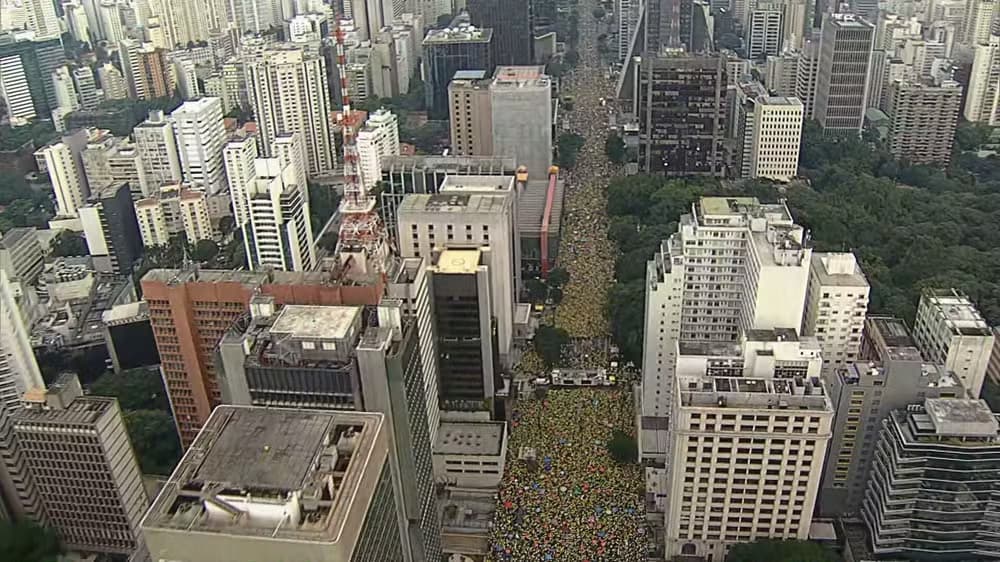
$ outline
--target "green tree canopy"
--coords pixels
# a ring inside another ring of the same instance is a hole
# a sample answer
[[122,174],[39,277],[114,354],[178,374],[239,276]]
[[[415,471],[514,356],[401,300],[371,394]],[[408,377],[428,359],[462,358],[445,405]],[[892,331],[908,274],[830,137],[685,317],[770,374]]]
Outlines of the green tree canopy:
[[551,368],[558,365],[561,360],[563,346],[569,343],[569,337],[567,332],[563,329],[547,325],[542,325],[536,330],[533,341],[535,350],[541,357],[547,368]]
[[778,540],[764,539],[749,543],[736,544],[730,551],[725,560],[727,562],[836,562],[840,559],[835,554],[818,544],[813,542],[797,540]]
[[620,430],[614,430],[607,444],[607,448],[610,456],[617,462],[621,464],[627,464],[636,463],[638,456],[638,450],[636,440],[628,434]]
[[89,253],[85,239],[77,233],[68,230],[64,230],[53,240],[52,247],[52,255],[56,257],[81,256],[87,256]]
[[30,522],[15,522],[5,521],[0,524],[0,559],[21,562],[56,562],[58,555],[64,552],[57,534],[51,529],[42,527]]
[[558,156],[557,161],[559,166],[567,169],[571,169],[575,166],[578,156],[579,151],[582,147],[584,143],[584,138],[578,134],[572,133],[562,133],[557,140],[557,150]]
[[625,143],[619,135],[615,133],[612,133],[607,136],[605,144],[605,152],[611,162],[622,163],[625,159]]
[[138,368],[124,371],[120,373],[107,372],[91,384],[88,389],[91,395],[115,397],[123,410],[134,410],[147,409],[169,411],[169,403],[160,373],[157,369]]
[[169,475],[179,462],[182,452],[174,421],[169,413],[158,410],[135,410],[126,412],[125,419],[127,430],[142,471],[147,474]]
[[200,262],[209,262],[215,258],[219,253],[220,249],[217,243],[209,239],[199,240],[194,246],[192,254],[193,259]]

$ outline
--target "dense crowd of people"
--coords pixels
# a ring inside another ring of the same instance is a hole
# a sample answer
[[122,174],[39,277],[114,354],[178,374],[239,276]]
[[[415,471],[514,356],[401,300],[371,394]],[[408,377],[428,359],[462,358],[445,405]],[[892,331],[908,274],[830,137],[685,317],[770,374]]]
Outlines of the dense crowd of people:
[[641,466],[634,464],[620,465],[610,458],[606,446],[614,429],[632,426],[631,394],[626,387],[611,390],[587,388],[549,391],[543,399],[520,401],[512,413],[512,434],[507,448],[510,452],[498,501],[491,541],[491,559],[497,561],[639,562],[645,559],[646,544],[642,498]]
[[[608,455],[607,444],[614,430],[632,433],[634,424],[631,390],[626,385],[610,389],[551,390],[542,396],[525,396],[512,407],[509,452],[492,531],[490,560],[501,561],[639,562],[645,559],[646,545],[644,521],[642,468],[635,464],[619,465]],[[555,315],[555,325],[567,331],[572,342],[563,349],[564,366],[574,368],[600,368],[609,366],[609,326],[606,307],[607,292],[613,280],[615,247],[607,240],[606,185],[620,171],[605,156],[604,145],[610,108],[603,106],[600,98],[611,95],[614,86],[604,73],[596,47],[594,33],[581,33],[581,63],[563,82],[563,94],[575,96],[574,108],[563,115],[573,131],[586,139],[573,169],[564,173],[567,188],[559,262],[570,274]],[[540,360],[532,351],[524,355],[517,371],[524,373],[541,372]],[[586,13],[593,7],[581,2],[579,9]]]

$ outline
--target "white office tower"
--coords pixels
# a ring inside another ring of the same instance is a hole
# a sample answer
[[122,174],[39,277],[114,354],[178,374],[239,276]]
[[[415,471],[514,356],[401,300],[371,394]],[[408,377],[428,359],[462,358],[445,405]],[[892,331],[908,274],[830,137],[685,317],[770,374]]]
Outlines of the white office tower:
[[943,365],[958,376],[972,398],[978,398],[984,382],[994,344],[995,338],[992,331],[975,306],[967,296],[955,289],[943,290],[926,289],[922,295],[918,308],[913,333],[913,337],[925,359]]
[[80,2],[73,0],[67,0],[62,3],[68,29],[71,35],[75,40],[86,43],[91,43],[90,25],[87,19],[86,13]]
[[253,234],[252,239],[246,239],[248,260],[251,270],[269,266],[280,270],[293,271],[309,271],[317,264],[312,227],[310,223],[307,186],[296,183],[296,174],[293,166],[276,158],[259,159],[255,160],[255,180],[248,185],[247,193],[248,207]]
[[779,55],[768,57],[765,64],[765,75],[764,84],[770,93],[777,96],[796,97],[797,93],[796,86],[799,51],[787,51]]
[[399,250],[402,257],[424,257],[431,260],[435,251],[447,249],[475,249],[488,247],[490,251],[490,291],[492,295],[492,313],[496,320],[500,360],[507,365],[513,337],[513,322],[517,277],[520,259],[515,206],[514,178],[510,176],[446,176],[437,194],[412,194],[405,197],[397,210]]
[[6,56],[0,57],[0,96],[6,103],[8,117],[13,126],[22,125],[37,117],[22,59],[19,54],[13,54]]
[[308,157],[308,176],[327,176],[337,173],[334,141],[331,132],[331,106],[324,58],[312,49],[303,45],[282,44],[272,46],[245,59],[246,81],[249,100],[258,124],[261,154],[273,155],[271,144],[278,135],[298,133],[304,141]]
[[98,94],[93,72],[89,66],[81,66],[72,71],[73,82],[75,86],[81,109],[96,109],[100,101]]
[[249,214],[247,195],[250,185],[256,178],[255,161],[259,155],[256,135],[246,135],[239,137],[234,137],[225,146],[223,152],[223,158],[226,170],[229,192],[233,208],[234,223],[236,228],[243,230],[244,237],[248,234]]
[[110,62],[106,62],[97,69],[98,77],[104,98],[108,100],[121,99],[128,97],[127,84],[121,72]]
[[616,0],[615,4],[616,16],[618,26],[617,47],[618,60],[624,61],[628,56],[631,49],[638,23],[640,12],[642,8],[642,0]]
[[82,154],[87,145],[90,135],[88,130],[78,130],[37,150],[35,155],[39,170],[47,172],[56,197],[56,214],[61,217],[76,217],[78,208],[82,206],[90,195],[89,184],[83,167]]
[[684,555],[722,561],[731,545],[763,539],[807,540],[819,485],[833,420],[833,407],[822,386],[819,375],[821,364],[819,345],[811,338],[799,338],[792,329],[750,331],[743,345],[702,345],[681,343],[673,386],[676,397],[671,416],[671,452],[664,467],[669,479],[665,502],[666,559]]
[[201,94],[198,84],[198,78],[194,61],[186,59],[177,58],[172,61],[172,70],[176,77],[176,81],[179,93],[182,99],[187,100],[193,99]]
[[755,101],[753,115],[754,125],[751,145],[749,177],[758,177],[781,181],[789,181],[797,175],[797,171],[803,119],[803,106],[800,100],[794,97],[763,96]]
[[97,9],[99,16],[100,26],[106,40],[112,43],[117,43],[124,40],[128,37],[126,28],[123,24],[119,6],[116,0],[100,0]]
[[962,38],[962,43],[970,47],[985,44],[990,40],[992,25],[997,13],[998,0],[969,0],[966,7]]
[[33,31],[36,40],[58,38],[62,32],[58,18],[55,9],[55,3],[51,0],[22,0],[26,18],[27,29]]
[[133,134],[143,167],[152,186],[179,182],[183,178],[180,155],[178,150],[176,137],[172,123],[166,118],[162,110],[151,110],[146,120],[136,126],[133,130]]
[[976,46],[972,68],[970,72],[966,102],[963,115],[967,121],[980,122],[993,126],[1000,124],[1000,36],[991,35],[987,43]]
[[[12,416],[20,407],[20,396],[29,389],[45,386],[31,345],[29,328],[26,324],[14,293],[14,289],[4,270],[0,268],[0,461],[0,485],[14,516],[24,516],[26,511],[31,512],[36,506],[38,497],[32,497],[34,490],[25,485],[21,459],[12,441]],[[0,504],[0,514],[4,510]]]
[[811,262],[811,269],[804,316],[802,322],[802,334],[813,336],[819,341],[822,351],[824,373],[858,360],[863,329],[869,300],[870,286],[854,255],[850,253],[814,253]]
[[52,73],[50,78],[52,82],[57,104],[57,107],[66,109],[71,112],[79,109],[79,104],[70,72],[68,67],[64,65],[55,69]]
[[769,56],[776,56],[781,52],[783,41],[783,20],[786,7],[784,4],[762,2],[749,15],[748,44],[747,51],[749,60],[762,60]]
[[238,30],[242,33],[259,33],[268,31],[270,27],[276,23],[273,16],[272,3],[255,0],[232,0],[231,4],[233,11],[234,21]]
[[357,133],[357,142],[362,184],[367,189],[372,189],[381,179],[381,164],[384,157],[391,156],[398,156],[400,152],[398,126],[398,117],[390,111],[383,108],[369,115],[364,127]]
[[226,135],[223,119],[221,101],[217,98],[202,98],[185,102],[170,114],[180,156],[184,180],[194,187],[204,189],[209,196],[217,195],[225,189],[225,174],[222,158],[222,151]]
[[762,204],[755,198],[705,197],[692,206],[692,213],[681,217],[679,231],[663,243],[660,250],[647,265],[644,344],[642,372],[642,414],[639,453],[644,460],[663,462],[666,454],[666,432],[669,409],[664,401],[673,390],[677,343],[734,343],[751,329],[800,328],[809,276],[811,252],[802,227],[795,224],[785,204]]
[[188,243],[194,245],[199,241],[213,239],[213,233],[206,195],[202,190],[186,188],[179,184],[163,186],[149,197],[135,201],[135,212],[144,247],[162,246],[167,245],[173,236],[183,233]]

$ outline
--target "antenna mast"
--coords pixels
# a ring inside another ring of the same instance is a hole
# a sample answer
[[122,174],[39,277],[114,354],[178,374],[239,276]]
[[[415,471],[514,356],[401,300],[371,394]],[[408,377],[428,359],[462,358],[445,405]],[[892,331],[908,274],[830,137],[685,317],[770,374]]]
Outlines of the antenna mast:
[[343,139],[344,195],[339,209],[341,220],[336,251],[342,266],[352,262],[363,270],[372,269],[385,273],[388,263],[388,246],[385,232],[376,208],[376,198],[367,192],[360,176],[359,155],[356,142],[356,132],[360,125],[360,113],[355,113],[351,106],[349,81],[344,43],[344,31],[341,25],[343,13],[339,12],[336,19],[335,30],[337,63],[343,103],[341,121]]

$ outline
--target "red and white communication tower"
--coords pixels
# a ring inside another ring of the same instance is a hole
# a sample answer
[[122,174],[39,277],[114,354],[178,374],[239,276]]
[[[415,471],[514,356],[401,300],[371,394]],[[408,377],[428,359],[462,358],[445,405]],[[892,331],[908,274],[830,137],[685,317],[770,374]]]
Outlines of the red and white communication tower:
[[352,260],[354,266],[367,270],[385,271],[388,260],[388,244],[384,229],[376,208],[376,198],[367,192],[359,175],[359,155],[356,143],[356,132],[360,125],[361,113],[352,112],[343,31],[341,24],[342,13],[337,15],[335,31],[337,63],[343,102],[341,121],[343,135],[344,195],[339,209],[341,218],[337,248],[337,252],[343,266]]

